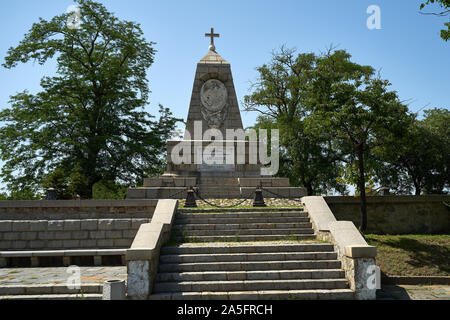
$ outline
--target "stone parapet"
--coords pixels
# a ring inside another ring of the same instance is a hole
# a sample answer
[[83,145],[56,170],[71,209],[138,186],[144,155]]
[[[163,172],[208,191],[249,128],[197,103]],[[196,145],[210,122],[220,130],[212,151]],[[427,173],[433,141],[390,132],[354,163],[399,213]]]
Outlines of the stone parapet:
[[174,200],[159,200],[158,204],[155,210],[151,223],[141,225],[137,234],[130,248],[126,253],[128,280],[128,298],[135,300],[145,300],[149,298],[152,291],[154,277],[155,277],[158,265],[161,246],[169,240],[170,232],[171,228],[178,205],[178,201]]
[[76,219],[93,219],[136,218],[151,218],[154,210],[157,204],[157,200],[147,200],[141,197],[141,200],[93,200],[71,201],[0,201],[0,220],[53,220]]
[[310,216],[312,225],[319,239],[329,241],[334,244],[344,269],[351,288],[355,293],[356,298],[360,300],[376,299],[376,286],[375,279],[376,265],[375,261],[376,253],[376,247],[369,246],[353,223],[349,221],[337,221],[323,197],[303,197],[302,200]]
[[[442,195],[396,196],[367,196],[367,232],[379,234],[446,234],[450,233],[450,227],[449,210],[445,203],[450,204],[450,195]],[[357,197],[343,197],[329,196],[331,197],[323,197],[337,219],[351,221],[356,225],[360,225],[361,218],[360,207],[360,199]]]
[[146,218],[101,219],[71,220],[0,220],[0,250],[44,250],[67,249],[102,248],[128,248],[131,244],[140,225],[151,221],[151,217]]

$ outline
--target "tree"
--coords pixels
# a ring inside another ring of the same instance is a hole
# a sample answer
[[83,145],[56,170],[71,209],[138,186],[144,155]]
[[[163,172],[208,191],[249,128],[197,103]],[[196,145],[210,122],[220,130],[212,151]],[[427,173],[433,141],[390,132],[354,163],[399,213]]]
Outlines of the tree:
[[331,142],[322,136],[311,134],[306,130],[306,125],[308,114],[309,87],[314,75],[318,57],[312,53],[296,54],[295,50],[282,47],[279,52],[274,52],[269,63],[257,68],[259,75],[257,80],[252,86],[252,93],[244,98],[245,111],[255,111],[263,115],[258,120],[256,127],[267,128],[276,128],[280,130],[280,144],[281,148],[279,173],[283,175],[287,173],[293,185],[300,185],[306,187],[308,195],[320,193],[333,188],[344,192],[345,186],[336,182],[339,174],[339,156],[331,146]]
[[25,188],[25,189],[10,192],[9,194],[5,193],[0,193],[0,201],[5,200],[41,200],[42,196],[41,194],[37,194],[33,189],[29,188]]
[[450,119],[450,109],[441,108],[443,109],[436,108],[431,110],[426,110],[424,120],[422,121],[423,127],[433,136],[434,156],[434,166],[427,176],[425,187],[426,193],[438,193],[436,194],[447,193],[444,189],[450,190],[450,125],[449,127]]
[[[421,4],[420,6],[420,10],[422,10],[425,6],[436,3],[437,4],[443,9],[443,11],[431,13],[422,13],[425,14],[430,14],[438,16],[446,16],[450,14],[450,0],[427,0],[426,2]],[[450,22],[446,22],[444,25],[448,28],[446,29],[442,29],[441,32],[441,38],[446,41],[448,41],[450,37]]]
[[0,129],[0,148],[2,160],[6,162],[0,175],[12,191],[30,188],[37,191],[46,175],[58,169],[66,177],[83,174],[77,178],[87,181],[85,190],[78,190],[83,197],[92,198],[92,186],[99,181],[118,181],[129,185],[138,183],[145,176],[161,169],[165,144],[178,119],[173,118],[169,109],[160,106],[158,121],[143,108],[148,104],[149,89],[146,74],[154,59],[153,42],[146,41],[139,24],[118,19],[101,4],[90,0],[75,0],[79,6],[82,21],[80,29],[69,28],[67,21],[70,14],[62,14],[48,21],[41,19],[33,25],[18,46],[9,49],[3,67],[8,68],[33,60],[42,65],[52,58],[57,62],[56,75],[43,77],[41,81],[42,91],[34,95],[25,91],[11,97],[11,107],[0,112],[0,121],[5,123]]
[[411,122],[403,137],[397,144],[389,143],[379,150],[379,157],[383,162],[378,171],[378,180],[383,184],[398,190],[398,193],[409,193],[413,190],[416,195],[427,194],[441,194],[446,192],[450,185],[449,169],[450,157],[450,131],[447,124],[450,123],[450,111],[443,109],[425,110],[425,116],[423,120],[419,120],[415,117]]
[[95,184],[93,188],[93,199],[99,200],[102,199],[122,199],[126,198],[127,188],[118,184],[113,181],[100,181]]
[[387,90],[391,83],[376,76],[372,67],[359,65],[350,61],[351,55],[341,49],[327,55],[318,61],[315,79],[311,87],[311,118],[310,127],[319,134],[323,133],[338,143],[338,148],[345,157],[344,161],[350,169],[350,180],[355,182],[360,193],[361,207],[361,230],[365,231],[367,227],[366,192],[367,171],[373,171],[374,165],[374,150],[401,137],[410,118],[407,113],[408,108],[399,101],[396,92]]

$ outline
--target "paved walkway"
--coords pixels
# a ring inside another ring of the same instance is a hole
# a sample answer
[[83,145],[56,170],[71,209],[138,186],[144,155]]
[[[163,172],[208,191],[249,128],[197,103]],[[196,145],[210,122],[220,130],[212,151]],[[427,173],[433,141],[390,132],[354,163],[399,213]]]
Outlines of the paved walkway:
[[386,285],[381,287],[383,288],[377,292],[377,298],[381,300],[450,300],[450,286],[442,285]]
[[[73,271],[69,273],[70,270],[66,267],[57,267],[53,268],[0,268],[0,286],[9,285],[26,285],[49,284],[64,284],[70,279],[68,278],[74,275]],[[118,267],[80,267],[81,284],[86,283],[102,283],[108,280],[126,280],[127,276],[126,267],[120,266]]]
[[[56,284],[64,284],[74,274],[67,272],[69,268],[63,267],[55,268],[0,268],[0,286],[13,285],[19,285]],[[450,286],[440,285],[429,286],[411,285],[385,285],[383,289],[377,292],[377,298],[381,300],[450,300]],[[127,276],[126,267],[121,266],[117,267],[80,267],[81,283],[102,283],[107,280],[126,280]]]

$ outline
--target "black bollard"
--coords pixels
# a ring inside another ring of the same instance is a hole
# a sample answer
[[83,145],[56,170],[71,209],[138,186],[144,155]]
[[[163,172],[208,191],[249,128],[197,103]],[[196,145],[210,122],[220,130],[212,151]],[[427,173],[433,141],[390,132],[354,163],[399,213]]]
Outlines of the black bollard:
[[56,190],[54,188],[50,188],[46,190],[46,196],[45,200],[57,200]]
[[387,187],[384,186],[380,188],[381,194],[384,196],[386,196],[390,195],[390,189],[391,188]]
[[256,188],[255,195],[253,206],[254,207],[264,207],[268,206],[265,204],[264,198],[262,192],[262,187],[260,186]]
[[185,203],[184,207],[187,208],[196,208],[197,206],[196,202],[195,197],[194,191],[192,187],[190,187],[187,192],[186,202]]

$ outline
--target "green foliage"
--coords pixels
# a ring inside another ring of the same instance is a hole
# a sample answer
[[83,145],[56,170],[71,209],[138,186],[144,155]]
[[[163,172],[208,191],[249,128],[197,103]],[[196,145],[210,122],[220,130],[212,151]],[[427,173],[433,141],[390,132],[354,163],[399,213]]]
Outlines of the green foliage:
[[450,130],[448,124],[450,121],[450,111],[446,109],[433,109],[424,111],[425,115],[423,120],[414,119],[406,131],[405,135],[401,141],[395,146],[388,144],[381,149],[381,158],[387,161],[378,174],[379,179],[384,184],[388,185],[392,188],[409,193],[414,189],[416,195],[424,194],[439,194],[446,193],[450,187],[450,176],[449,172],[450,156]]
[[58,200],[68,200],[72,199],[72,195],[68,189],[68,179],[64,171],[59,168],[47,175],[44,179],[42,184],[44,189],[55,188],[56,196]]
[[[427,0],[426,2],[421,4],[420,6],[420,10],[422,10],[425,6],[436,3],[437,4],[442,8],[445,10],[441,12],[431,13],[431,14],[439,16],[446,16],[450,14],[450,0]],[[448,28],[446,29],[442,29],[441,32],[441,37],[444,41],[448,41],[450,38],[450,22],[447,22],[443,24]]]
[[317,68],[317,63],[321,58],[312,53],[299,54],[296,56],[295,50],[283,48],[278,52],[274,52],[270,63],[257,68],[259,75],[257,80],[252,87],[253,92],[244,98],[245,110],[250,111],[257,111],[262,115],[257,119],[256,129],[280,129],[280,166],[279,175],[290,177],[292,185],[306,187],[309,195],[318,194],[328,189],[336,189],[343,192],[346,187],[337,181],[340,169],[339,156],[332,147],[330,141],[324,137],[313,133],[307,130],[311,88]]
[[46,189],[52,188],[55,189],[58,200],[69,200],[74,199],[77,195],[86,194],[86,190],[88,189],[88,181],[87,177],[83,175],[79,166],[77,166],[70,171],[68,176],[66,171],[60,168],[58,168],[45,176],[42,183],[43,188]]
[[37,191],[30,188],[26,188],[26,189],[14,191],[10,192],[9,194],[5,193],[0,193],[0,201],[5,200],[41,200],[42,196],[36,192]]
[[366,205],[366,182],[377,165],[375,158],[375,150],[389,143],[394,145],[396,140],[403,135],[410,120],[407,107],[401,103],[395,91],[389,91],[390,83],[376,76],[372,67],[359,65],[350,61],[351,55],[344,51],[336,51],[329,54],[319,62],[317,77],[312,87],[311,104],[312,110],[311,115],[310,128],[320,135],[325,135],[334,142],[342,155],[342,159],[350,170],[347,179],[356,184],[361,197],[361,230],[365,231],[367,226]]
[[57,62],[57,76],[43,77],[41,81],[42,91],[34,95],[24,91],[11,97],[11,107],[0,112],[0,148],[2,160],[5,161],[0,176],[12,192],[27,188],[36,189],[43,184],[43,179],[57,168],[60,182],[67,176],[71,185],[66,181],[68,192],[80,194],[83,198],[91,198],[93,185],[101,180],[116,181],[128,185],[138,184],[144,176],[159,171],[164,163],[165,144],[178,119],[173,118],[169,109],[160,106],[158,121],[143,109],[147,104],[149,92],[146,74],[153,61],[154,55],[153,42],[146,41],[139,24],[118,19],[101,4],[90,0],[76,0],[82,16],[81,29],[69,29],[66,24],[69,14],[58,15],[49,21],[42,19],[35,23],[18,46],[9,49],[3,67],[11,68],[31,60],[43,64],[51,59]]
[[343,50],[330,50],[324,54],[316,55],[311,53],[295,55],[295,51],[282,47],[280,52],[274,54],[271,63],[258,68],[259,76],[257,81],[253,86],[253,93],[244,99],[246,110],[260,112],[264,117],[258,119],[258,127],[276,127],[280,129],[280,143],[282,147],[282,170],[308,189],[308,194],[320,193],[329,188],[333,188],[341,192],[345,191],[344,183],[351,183],[356,185],[361,195],[362,207],[362,230],[366,228],[365,200],[366,180],[373,178],[377,164],[374,150],[388,143],[392,144],[396,137],[401,137],[410,119],[407,108],[399,101],[396,92],[388,90],[390,83],[377,77],[373,68],[352,62],[350,54]]
[[93,187],[93,199],[99,200],[118,199],[125,199],[127,191],[127,187],[117,184],[113,181],[98,181]]

